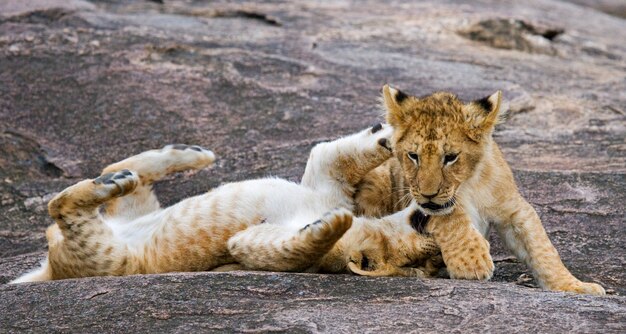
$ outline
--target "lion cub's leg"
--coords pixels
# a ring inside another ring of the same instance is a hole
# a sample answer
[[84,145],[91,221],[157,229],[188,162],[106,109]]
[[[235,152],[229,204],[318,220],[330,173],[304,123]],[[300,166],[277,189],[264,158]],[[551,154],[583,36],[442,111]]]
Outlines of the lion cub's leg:
[[409,205],[413,199],[409,191],[409,187],[406,183],[402,169],[397,159],[390,159],[385,162],[365,175],[362,180],[356,187],[357,190],[354,196],[355,207],[354,211],[355,215],[373,217],[382,217],[390,215],[403,209]]
[[605,295],[604,289],[599,284],[582,282],[573,276],[563,264],[557,251],[549,239],[539,217],[533,207],[520,196],[518,196],[501,206],[501,220],[496,225],[496,229],[510,250],[533,271],[534,275],[541,287],[551,290],[600,295]]
[[306,226],[298,231],[286,230],[284,226],[279,225],[265,224],[255,226],[238,233],[228,240],[228,249],[237,262],[249,269],[275,271],[303,271],[314,265],[327,253],[352,225],[352,215],[348,210],[339,209],[326,214],[319,220]]
[[147,151],[110,165],[103,170],[102,175],[117,172],[125,169],[134,171],[138,174],[140,182],[133,192],[125,196],[108,202],[104,213],[108,216],[122,216],[129,221],[133,219],[159,209],[160,205],[152,189],[152,183],[169,174],[182,171],[206,168],[216,159],[212,151],[196,146],[178,144],[165,146],[161,149]]
[[438,216],[431,216],[429,224],[427,228],[432,235],[439,246],[450,277],[457,279],[472,279],[487,280],[491,278],[495,267],[490,254],[490,248],[489,243],[477,229],[473,225],[470,219],[458,206],[450,215]]
[[49,245],[48,261],[52,274],[52,279],[107,275],[119,275],[124,273],[126,262],[126,247],[115,240],[112,230],[103,222],[98,210],[99,206],[116,197],[125,195],[133,191],[139,183],[139,177],[134,173],[127,170],[122,170],[116,173],[109,173],[93,180],[84,180],[64,190],[51,200],[48,206],[49,213],[55,221],[58,228],[50,228],[47,233]]
[[230,264],[222,265],[218,267],[211,269],[211,271],[216,272],[222,272],[239,271],[246,270],[246,267],[242,265],[237,263],[232,263],[234,264]]
[[339,200],[352,202],[354,188],[368,172],[375,168],[392,156],[390,140],[393,130],[389,125],[378,124],[373,127],[349,136],[332,141],[316,145],[311,151],[302,180],[302,185],[318,190],[329,191],[337,196]]

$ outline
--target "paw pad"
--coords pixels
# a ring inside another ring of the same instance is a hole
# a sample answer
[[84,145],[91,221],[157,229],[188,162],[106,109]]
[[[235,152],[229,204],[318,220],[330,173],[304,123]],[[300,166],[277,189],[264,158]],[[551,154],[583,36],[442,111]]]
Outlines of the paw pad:
[[392,151],[391,147],[388,140],[385,138],[381,138],[378,140],[378,144],[386,149],[390,151]]
[[138,183],[139,180],[136,174],[127,169],[125,169],[115,172],[107,173],[98,177],[91,182],[96,185],[101,185],[96,189],[100,189],[100,196],[120,196],[126,194],[134,189]]
[[113,172],[102,175],[95,179],[94,179],[93,183],[96,184],[105,184],[109,185],[111,184],[115,184],[115,180],[118,180],[125,179],[132,175],[131,171],[127,169],[124,169],[117,172]]
[[379,131],[383,128],[381,123],[379,123],[372,126],[371,131],[372,135],[373,134]]
[[190,145],[180,144],[172,144],[174,145],[169,145],[170,148],[178,150],[184,150],[188,148],[189,146]]
[[194,151],[201,152],[205,150],[202,147],[195,145],[177,144],[171,144],[173,145],[168,145],[163,148],[169,148],[177,150],[185,150],[189,149]]
[[301,229],[300,230],[300,231],[304,231],[310,227],[318,224],[320,224],[323,222],[320,220],[318,220],[312,223],[308,224]]
[[102,175],[97,178],[93,181],[93,183],[98,184],[110,184],[114,183],[113,178],[116,173],[109,173]]

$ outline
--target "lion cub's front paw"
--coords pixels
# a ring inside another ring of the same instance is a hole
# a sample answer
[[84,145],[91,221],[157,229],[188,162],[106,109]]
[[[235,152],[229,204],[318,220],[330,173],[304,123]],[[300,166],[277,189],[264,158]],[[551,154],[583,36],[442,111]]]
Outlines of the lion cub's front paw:
[[391,125],[378,123],[370,128],[368,135],[373,135],[379,148],[383,149],[388,152],[384,152],[390,154],[392,151],[391,142],[390,140],[394,129],[390,126]]
[[488,251],[478,252],[463,252],[451,257],[444,258],[450,278],[457,279],[484,280],[489,280],[493,275],[495,267],[492,259]]
[[558,291],[571,292],[580,294],[601,295],[606,295],[605,289],[601,285],[594,283],[589,283],[578,281],[578,280],[567,284],[559,285],[561,286],[548,287],[548,289]]
[[[170,144],[157,151],[159,154],[163,155],[163,159],[172,165],[172,169],[174,171],[190,169],[202,169],[212,164],[215,160],[215,155],[212,151],[196,145],[176,144]],[[171,163],[172,160],[176,163]]]

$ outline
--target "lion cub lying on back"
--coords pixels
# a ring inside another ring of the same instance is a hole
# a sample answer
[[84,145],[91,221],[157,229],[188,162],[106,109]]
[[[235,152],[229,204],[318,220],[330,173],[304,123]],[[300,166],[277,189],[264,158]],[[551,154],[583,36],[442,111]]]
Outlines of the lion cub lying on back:
[[424,276],[424,272],[418,268],[439,251],[433,241],[411,227],[421,216],[415,205],[400,212],[380,219],[352,218],[354,190],[365,174],[392,156],[389,145],[392,129],[388,126],[377,126],[331,142],[318,144],[311,152],[301,184],[270,178],[225,184],[205,194],[189,198],[165,209],[161,208],[151,188],[153,182],[170,173],[206,167],[214,161],[214,153],[196,146],[171,145],[159,150],[148,151],[109,166],[95,180],[84,180],[62,191],[49,204],[49,212],[56,222],[46,232],[50,250],[42,267],[17,279],[12,283],[93,276],[233,269],[322,272],[352,272],[364,275]]

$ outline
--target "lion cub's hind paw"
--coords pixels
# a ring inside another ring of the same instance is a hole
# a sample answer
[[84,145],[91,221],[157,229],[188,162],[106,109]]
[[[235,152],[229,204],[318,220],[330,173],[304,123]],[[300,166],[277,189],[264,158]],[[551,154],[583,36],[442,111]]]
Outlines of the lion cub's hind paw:
[[327,213],[320,219],[303,227],[300,231],[314,234],[323,238],[327,236],[336,235],[342,235],[352,226],[352,214],[349,210],[343,209],[336,209]]
[[335,230],[339,230],[344,232],[350,228],[352,224],[353,216],[351,212],[347,209],[339,208],[340,209],[335,209],[327,213],[322,216],[321,221],[331,227]]
[[137,173],[124,169],[120,171],[104,174],[93,180],[93,183],[96,187],[95,191],[99,198],[109,198],[123,196],[133,191],[139,183],[139,178]]

